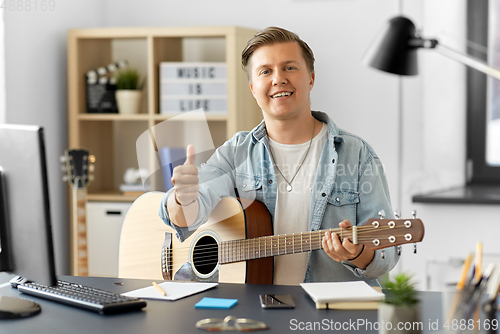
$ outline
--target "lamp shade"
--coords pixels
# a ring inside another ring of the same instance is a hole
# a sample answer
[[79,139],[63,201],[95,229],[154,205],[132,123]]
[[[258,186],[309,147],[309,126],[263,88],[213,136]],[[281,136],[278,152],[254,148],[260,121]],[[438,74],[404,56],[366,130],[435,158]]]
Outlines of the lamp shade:
[[417,54],[418,47],[411,45],[411,41],[418,39],[415,26],[411,20],[402,16],[398,16],[390,20],[383,31],[374,41],[363,58],[363,62],[370,66],[386,72],[401,75],[418,75]]

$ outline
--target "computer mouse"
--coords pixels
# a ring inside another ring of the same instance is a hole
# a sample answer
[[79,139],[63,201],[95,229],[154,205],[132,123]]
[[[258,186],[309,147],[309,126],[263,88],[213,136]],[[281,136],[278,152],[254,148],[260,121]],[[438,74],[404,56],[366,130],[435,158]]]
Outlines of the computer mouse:
[[40,305],[35,302],[25,299],[16,297],[6,296],[0,296],[0,319],[11,319],[22,318],[32,316],[40,313],[41,309]]

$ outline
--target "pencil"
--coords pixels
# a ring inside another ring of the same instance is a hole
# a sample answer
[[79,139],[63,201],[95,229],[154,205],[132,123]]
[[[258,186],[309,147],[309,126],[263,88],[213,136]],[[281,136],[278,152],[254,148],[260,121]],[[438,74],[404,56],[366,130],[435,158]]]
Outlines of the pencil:
[[163,296],[167,296],[166,292],[155,282],[152,282],[152,284]]
[[463,293],[459,292],[463,289],[471,263],[472,263],[473,256],[472,252],[471,254],[470,252],[468,256],[464,262],[461,275],[459,280],[456,286],[456,290],[453,302],[449,310],[448,316],[447,318],[448,320],[452,320],[454,316],[458,306],[459,302],[463,297]]
[[476,271],[475,269],[475,274],[474,278],[478,281],[481,279],[482,275],[481,269],[482,261],[482,244],[480,241],[476,246],[476,254],[475,265]]
[[474,254],[470,253],[464,262],[460,279],[457,284],[457,290],[462,290],[464,286],[466,280],[467,274],[469,270],[472,260],[473,255]]

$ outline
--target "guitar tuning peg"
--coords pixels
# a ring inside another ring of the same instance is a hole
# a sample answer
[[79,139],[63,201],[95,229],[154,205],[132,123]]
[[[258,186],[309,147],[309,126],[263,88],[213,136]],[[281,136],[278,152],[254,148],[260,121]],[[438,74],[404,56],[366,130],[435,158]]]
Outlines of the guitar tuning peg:
[[415,219],[416,219],[417,212],[416,211],[416,210],[412,210],[412,218]]
[[94,175],[89,175],[88,178],[89,181],[94,181]]
[[381,210],[378,212],[380,219],[384,219],[385,215],[385,210]]
[[68,180],[68,178],[65,174],[62,178],[62,179],[63,182],[67,182]]
[[60,167],[61,171],[65,173],[66,171],[67,173],[67,169],[66,165],[61,165]]
[[64,162],[65,164],[67,160],[65,155],[61,155],[63,156],[60,156],[59,161],[60,159],[60,162],[64,164]]
[[398,219],[400,218],[400,214],[399,210],[395,210],[394,212],[394,216],[397,220]]
[[94,155],[89,155],[89,162],[93,164],[94,162],[95,164],[96,159]]
[[418,244],[414,243],[414,254],[418,253],[417,252],[417,245]]
[[89,166],[89,172],[94,172],[95,168],[96,167],[92,164],[90,165]]

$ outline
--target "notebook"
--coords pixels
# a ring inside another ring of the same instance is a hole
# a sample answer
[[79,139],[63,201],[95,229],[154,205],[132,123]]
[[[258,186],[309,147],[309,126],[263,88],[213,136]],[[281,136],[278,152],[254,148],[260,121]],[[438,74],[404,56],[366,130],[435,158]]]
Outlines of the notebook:
[[385,296],[382,292],[370,286],[366,282],[360,281],[353,281],[351,282],[329,282],[307,283],[301,283],[302,288],[306,291],[315,303],[317,308],[344,309],[377,309],[379,301],[383,300]]

